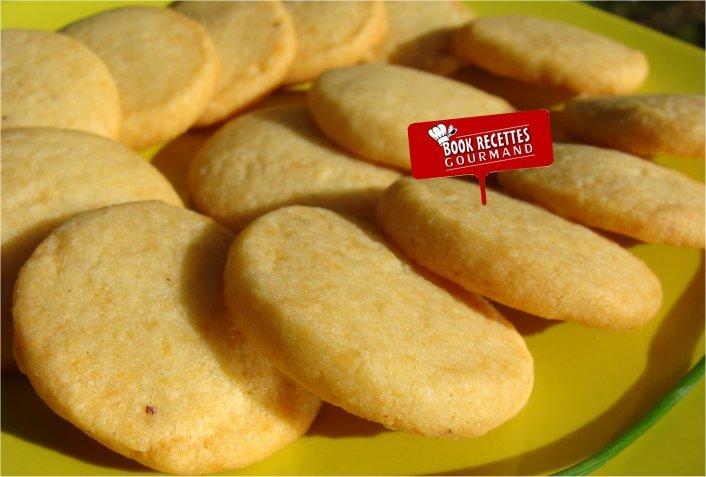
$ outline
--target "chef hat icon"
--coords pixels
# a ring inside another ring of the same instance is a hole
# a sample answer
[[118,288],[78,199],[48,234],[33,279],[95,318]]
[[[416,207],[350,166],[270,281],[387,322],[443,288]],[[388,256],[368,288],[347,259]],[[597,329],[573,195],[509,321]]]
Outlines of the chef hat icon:
[[443,124],[439,124],[428,130],[428,135],[438,142],[439,146],[449,141],[450,137],[454,135],[458,130],[451,125],[447,127]]

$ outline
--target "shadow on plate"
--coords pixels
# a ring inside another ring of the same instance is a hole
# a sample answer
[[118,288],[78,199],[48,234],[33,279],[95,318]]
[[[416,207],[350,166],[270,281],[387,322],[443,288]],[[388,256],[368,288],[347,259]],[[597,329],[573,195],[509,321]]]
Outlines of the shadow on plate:
[[398,45],[388,56],[390,62],[396,64],[403,65],[440,75],[446,76],[458,71],[460,63],[451,50],[452,40],[457,28],[450,27],[448,28],[438,28]]
[[661,396],[674,386],[690,367],[694,349],[700,338],[704,314],[704,265],[702,254],[701,265],[684,292],[662,321],[651,342],[647,365],[638,379],[609,409],[589,423],[554,442],[524,454],[478,466],[450,471],[443,475],[498,475],[517,472],[526,475],[544,475],[554,469],[567,467],[596,452],[606,443],[616,438],[652,407]]
[[151,163],[168,179],[184,203],[186,207],[192,208],[189,197],[187,176],[190,165],[197,152],[210,136],[215,133],[218,127],[209,127],[209,128],[189,130],[171,141],[162,147],[154,156]]
[[453,78],[494,95],[502,97],[516,108],[523,110],[545,108],[551,108],[566,101],[577,94],[557,87],[530,84],[499,76],[473,66],[467,66],[455,74]]
[[511,322],[519,333],[524,336],[528,336],[540,333],[549,328],[563,323],[561,321],[545,319],[516,309],[511,308],[496,302],[492,302],[493,306],[506,318]]
[[149,473],[151,470],[103,446],[57,415],[37,396],[26,377],[18,373],[4,373],[2,377],[3,383],[1,406],[2,431],[22,439],[93,465],[111,468],[127,472]]
[[264,107],[283,105],[305,105],[306,93],[298,91],[293,92],[281,91],[269,95],[225,121],[210,127],[190,129],[161,147],[153,156],[152,163],[172,184],[186,206],[192,208],[189,198],[187,176],[190,165],[197,152],[205,142],[227,122],[242,114]]
[[613,232],[593,227],[589,227],[593,232],[603,237],[616,243],[624,248],[630,248],[645,242],[643,242],[635,238],[620,234],[616,232]]
[[333,438],[346,437],[369,437],[388,431],[385,427],[380,424],[355,416],[342,409],[327,403],[324,403],[316,419],[306,435],[315,436],[320,436]]
[[564,102],[574,97],[576,93],[560,88],[543,85],[535,85],[495,75],[474,66],[467,66],[451,77],[454,79],[472,86],[504,99],[518,110],[549,109],[553,118],[551,124],[553,141],[566,142],[569,138],[560,126],[559,121],[554,116],[559,114]]

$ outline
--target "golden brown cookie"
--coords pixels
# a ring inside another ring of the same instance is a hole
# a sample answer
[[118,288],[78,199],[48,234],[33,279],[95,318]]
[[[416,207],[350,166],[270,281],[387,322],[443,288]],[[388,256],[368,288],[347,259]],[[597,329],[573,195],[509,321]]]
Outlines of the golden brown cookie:
[[381,64],[371,64],[327,71],[314,82],[308,94],[308,100],[312,116],[324,134],[338,144],[362,157],[404,169],[410,169],[407,133],[407,127],[414,122],[508,112],[514,110],[506,101],[469,86],[443,77],[405,67]]
[[632,92],[643,84],[648,74],[649,66],[645,55],[614,40],[567,24],[530,16],[514,15],[480,17],[457,31],[454,42],[454,50],[460,59],[500,75],[526,82],[561,87],[578,92],[597,94],[612,94]]
[[1,61],[2,95],[2,128],[25,127],[52,127],[81,130],[115,139],[118,138],[121,119],[120,102],[117,87],[107,67],[98,56],[81,43],[63,34],[30,30],[8,29],[2,31],[2,57]]
[[220,75],[215,92],[196,124],[200,126],[210,125],[221,121],[252,104],[278,86],[282,82],[294,59],[297,46],[293,23],[280,1],[237,1],[231,2],[185,1],[175,3],[172,8],[200,22],[212,39],[220,62]]
[[51,233],[34,252],[21,271],[15,291],[15,353],[21,368],[41,398],[59,415],[112,450],[166,473],[195,474],[242,467],[267,457],[305,432],[318,411],[320,400],[282,375],[233,327],[227,315],[222,296],[222,272],[233,235],[208,218],[194,212],[157,202],[135,202],[91,211],[74,217]]
[[456,0],[441,0],[437,1],[384,1],[388,24],[388,33],[382,43],[374,47],[368,58],[372,62],[382,61],[419,69],[442,75],[452,74],[460,67],[460,63],[452,51],[452,41],[456,30],[474,18],[474,12],[465,4]]
[[524,342],[518,332],[485,300],[444,282],[450,289],[442,287],[438,278],[423,275],[398,254],[372,229],[324,209],[291,206],[264,215],[239,234],[229,252],[224,279],[226,303],[237,325],[288,375],[329,402],[359,416],[382,423],[386,427],[428,436],[468,437],[481,435],[515,415],[526,404],[533,382],[533,362]]
[[657,277],[644,263],[619,246],[584,227],[567,221],[538,207],[489,190],[487,207],[480,204],[478,187],[471,182],[455,179],[417,180],[407,178],[399,180],[388,189],[380,202],[378,213],[379,223],[388,236],[405,252],[420,264],[466,288],[508,306],[549,319],[570,321],[589,326],[614,329],[632,329],[642,326],[654,316],[661,305],[662,291]]
[[2,370],[13,369],[15,365],[11,352],[11,315],[10,311],[12,290],[19,269],[42,239],[54,228],[74,214],[106,205],[140,200],[157,199],[175,205],[182,205],[179,197],[166,179],[152,166],[140,156],[115,141],[79,131],[45,128],[19,128],[2,131],[2,205]]
[[499,174],[500,183],[512,194],[539,204],[557,214],[583,224],[630,236],[647,242],[704,248],[704,198],[705,194],[704,185],[678,172],[621,152],[591,146],[572,144],[554,144],[554,163],[551,167],[512,171]]
[[362,161],[339,149],[323,136],[312,121],[306,108],[301,106],[274,106],[247,113],[233,120],[221,129],[200,151],[191,168],[189,175],[190,194],[199,210],[232,229],[237,231],[262,214],[283,206],[297,204],[321,206],[374,221],[378,198],[386,188],[401,175],[397,172]]
[[379,0],[362,1],[288,1],[284,3],[293,21],[297,37],[297,54],[285,79],[286,84],[295,84],[311,80],[330,68],[352,65],[361,61],[369,50],[383,39],[387,31],[387,23],[385,9]]
[[185,131],[200,117],[213,94],[219,74],[219,64],[211,39],[197,22],[171,9],[147,7],[126,7],[99,13],[70,25],[64,31],[89,47],[106,63],[118,87],[123,115],[120,140],[134,149],[142,149],[168,141]]
[[568,102],[557,118],[561,127],[574,140],[600,146],[608,147],[643,156],[652,156],[660,154],[699,158],[704,158],[704,95],[689,95],[665,94],[663,95],[647,95],[577,98]]

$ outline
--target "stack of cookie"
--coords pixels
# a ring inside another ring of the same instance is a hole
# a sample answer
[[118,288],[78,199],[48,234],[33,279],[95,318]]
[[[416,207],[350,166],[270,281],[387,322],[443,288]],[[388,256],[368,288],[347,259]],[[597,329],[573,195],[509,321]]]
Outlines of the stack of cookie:
[[[323,400],[391,428],[426,436],[476,437],[515,416],[528,400],[533,384],[533,362],[523,338],[489,300],[545,318],[616,330],[637,329],[655,316],[663,301],[660,282],[648,266],[595,228],[653,243],[704,248],[704,185],[640,157],[662,154],[704,157],[704,97],[681,95],[626,96],[645,82],[649,68],[642,52],[571,26],[523,16],[480,17],[457,2],[269,2],[178,2],[167,8],[120,8],[83,19],[56,33],[9,29],[2,32],[2,370],[20,366],[41,398],[58,414],[113,450],[161,471],[192,474],[242,467],[271,455],[307,431]],[[501,174],[498,186],[506,192],[490,191],[487,208],[477,204],[477,187],[472,181],[447,179],[419,182],[410,178],[406,128],[412,122],[510,112],[522,104],[447,76],[467,65],[536,91],[558,87],[572,99],[553,108],[555,122],[574,143],[556,144],[553,167]],[[133,151],[169,142],[151,165]]]

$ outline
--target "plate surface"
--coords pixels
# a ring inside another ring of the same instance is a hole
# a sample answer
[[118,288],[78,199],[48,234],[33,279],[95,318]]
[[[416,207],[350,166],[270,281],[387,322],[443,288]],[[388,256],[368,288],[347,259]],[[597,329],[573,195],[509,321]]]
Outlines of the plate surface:
[[[626,243],[632,252],[647,262],[660,278],[664,289],[664,303],[658,317],[644,329],[630,333],[595,330],[566,323],[552,323],[502,308],[526,337],[536,365],[535,389],[528,405],[516,418],[480,439],[456,441],[420,438],[390,431],[326,405],[307,436],[263,462],[231,474],[546,474],[577,462],[620,434],[657,401],[704,352],[704,270],[701,250]],[[80,475],[146,473],[150,471],[102,447],[53,414],[36,396],[24,377],[7,373],[2,380],[2,474]],[[704,51],[584,5],[561,2],[471,2],[478,15],[524,13],[565,21],[604,34],[647,52],[652,72],[643,92],[704,92]],[[703,382],[652,429],[599,472],[603,474],[704,474],[704,387]],[[90,14],[125,2],[3,2],[2,27],[55,29]],[[704,161],[661,158],[657,161],[704,181]],[[490,88],[508,89],[508,95],[522,93],[522,86],[508,87],[507,82],[484,79]]]

